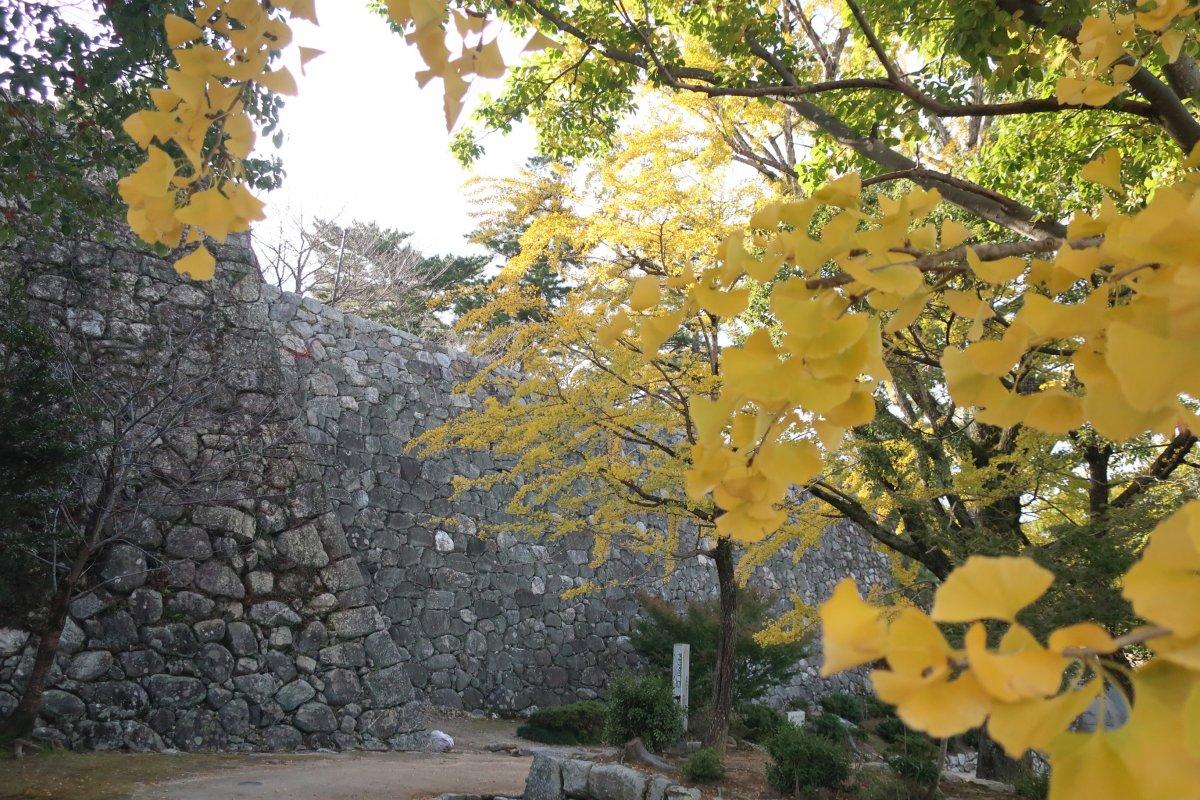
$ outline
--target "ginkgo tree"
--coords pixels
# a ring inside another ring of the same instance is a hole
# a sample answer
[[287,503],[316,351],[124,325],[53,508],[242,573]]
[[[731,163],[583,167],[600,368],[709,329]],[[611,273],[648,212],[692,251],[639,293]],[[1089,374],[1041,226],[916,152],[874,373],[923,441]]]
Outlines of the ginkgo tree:
[[[521,228],[514,253],[486,290],[487,302],[460,318],[457,329],[488,357],[487,366],[459,389],[489,398],[421,435],[410,446],[426,454],[456,448],[487,451],[497,459],[498,469],[456,478],[456,492],[491,491],[500,483],[515,486],[504,520],[485,527],[484,532],[543,538],[588,537],[597,567],[617,548],[645,556],[646,566],[669,580],[677,563],[704,557],[713,562],[721,614],[711,698],[702,698],[705,741],[723,748],[732,711],[740,576],[738,543],[714,524],[717,511],[707,498],[691,499],[683,489],[699,418],[720,385],[722,349],[736,331],[720,313],[696,310],[688,318],[632,341],[607,318],[610,307],[626,303],[648,308],[662,291],[685,285],[692,271],[717,265],[722,232],[731,230],[739,211],[762,197],[762,189],[732,180],[725,168],[729,162],[690,136],[677,117],[661,108],[648,125],[627,133],[604,162],[573,176],[565,165],[550,165],[480,187],[480,239],[504,238],[506,229]],[[544,263],[571,283],[561,303],[553,306],[524,280],[528,270]],[[650,346],[664,351],[660,359],[646,360],[642,354]],[[799,516],[783,535],[801,538]],[[579,588],[599,592],[603,583]],[[631,284],[630,274],[649,276]]]
[[[851,431],[876,419],[876,397],[893,379],[884,357],[899,336],[941,303],[972,322],[965,341],[933,349],[955,409],[973,409],[974,422],[1006,430],[1018,424],[1056,436],[1083,426],[1118,444],[1147,434],[1173,440],[1194,427],[1200,329],[1200,185],[1194,28],[1197,8],[1183,0],[1116,6],[997,0],[993,3],[857,3],[821,9],[846,20],[853,70],[830,79],[820,34],[800,3],[752,4],[465,3],[393,0],[386,8],[429,64],[420,80],[443,79],[449,122],[458,115],[469,77],[498,74],[493,21],[531,32],[537,53],[510,70],[512,90],[483,112],[502,126],[529,109],[542,108],[547,132],[576,129],[581,138],[612,135],[611,120],[632,108],[636,83],[646,80],[680,91],[781,102],[812,128],[817,163],[841,175],[801,197],[767,204],[723,241],[718,263],[671,282],[650,272],[633,282],[627,300],[609,304],[596,346],[613,348],[628,338],[650,365],[663,362],[663,347],[698,308],[736,317],[753,289],[766,296],[779,330],[759,329],[725,353],[718,395],[700,409],[685,484],[693,501],[712,497],[717,532],[742,542],[757,542],[786,524],[789,487],[811,483]],[[1124,593],[1147,624],[1117,639],[1086,621],[1060,628],[1042,642],[1018,622],[1018,613],[1048,589],[1054,576],[1023,556],[976,557],[944,575],[930,612],[864,604],[846,583],[822,609],[829,671],[886,659],[872,675],[877,690],[915,728],[945,737],[986,721],[992,735],[1013,753],[1035,746],[1050,754],[1052,797],[1200,797],[1200,746],[1193,712],[1200,703],[1200,506],[1194,500],[1159,525],[1124,580]],[[179,86],[156,99],[161,116],[131,120],[127,128],[151,156],[125,187],[133,225],[143,237],[174,244],[245,227],[260,211],[239,180],[238,155],[246,147],[236,93],[258,83],[279,89],[287,79],[268,64],[287,27],[277,9],[311,18],[311,4],[199,3],[194,20],[167,21],[178,33]],[[1070,208],[1038,208],[1036,183],[1022,197],[921,162],[920,149],[956,119],[997,122],[1034,116],[1116,122],[1150,159],[1126,164],[1120,146],[1083,160],[1078,152],[1032,154],[1030,160],[1059,159],[1046,184],[1089,181],[1099,189]],[[1132,717],[1116,731],[1069,733],[1066,726],[1107,685],[1131,690]],[[1150,653],[1120,682],[1105,655],[1134,644]],[[213,267],[201,245],[180,263],[195,275]],[[960,647],[948,644],[937,624],[968,625]],[[864,182],[915,185],[864,199]],[[969,215],[964,222],[941,215],[947,203]],[[563,113],[572,103],[598,112],[588,117]]]

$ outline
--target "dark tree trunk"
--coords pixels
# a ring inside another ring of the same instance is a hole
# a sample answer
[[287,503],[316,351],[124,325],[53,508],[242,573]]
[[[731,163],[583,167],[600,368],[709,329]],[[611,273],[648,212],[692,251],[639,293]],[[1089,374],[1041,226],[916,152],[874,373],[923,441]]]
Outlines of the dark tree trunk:
[[1020,761],[1010,758],[997,743],[985,735],[980,735],[978,756],[977,777],[1011,783],[1023,775],[1026,770]]
[[733,546],[728,539],[722,538],[718,542],[713,555],[717,569],[721,618],[713,680],[712,711],[709,728],[703,740],[704,745],[724,751],[732,709],[736,643],[737,639],[736,620],[738,593],[734,572]]
[[48,676],[58,651],[62,629],[65,622],[73,585],[63,585],[55,595],[50,605],[45,622],[41,630],[35,633],[39,639],[34,661],[18,704],[10,716],[0,722],[0,742],[8,742],[28,735],[33,729],[40,710]]

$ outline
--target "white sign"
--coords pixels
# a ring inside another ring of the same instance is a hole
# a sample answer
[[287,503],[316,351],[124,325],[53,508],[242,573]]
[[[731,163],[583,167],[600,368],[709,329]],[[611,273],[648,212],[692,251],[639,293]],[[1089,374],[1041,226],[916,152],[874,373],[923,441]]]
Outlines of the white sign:
[[690,644],[677,644],[673,648],[672,686],[674,698],[683,710],[684,722],[686,728],[689,703],[690,659]]

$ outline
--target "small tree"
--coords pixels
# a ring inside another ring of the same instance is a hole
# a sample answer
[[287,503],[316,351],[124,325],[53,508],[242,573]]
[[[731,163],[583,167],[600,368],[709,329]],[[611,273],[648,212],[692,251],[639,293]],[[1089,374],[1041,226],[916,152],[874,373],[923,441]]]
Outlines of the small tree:
[[264,279],[284,290],[312,296],[327,305],[431,339],[444,338],[449,332],[448,324],[437,313],[456,310],[457,290],[474,282],[491,259],[485,255],[450,255],[426,257],[411,245],[411,233],[356,220],[344,224],[336,217],[307,217],[303,211],[292,210],[280,215],[274,224],[261,226],[254,236]]
[[[0,742],[22,737],[34,727],[71,603],[87,592],[165,568],[130,535],[147,513],[183,505],[222,504],[245,498],[237,477],[247,460],[280,441],[261,424],[275,411],[273,407],[249,416],[245,427],[226,424],[220,445],[192,448],[196,421],[226,390],[235,366],[207,367],[195,357],[211,322],[203,318],[189,334],[168,335],[136,364],[114,364],[89,352],[79,341],[71,361],[59,357],[46,336],[19,317],[0,328],[5,377],[17,377],[22,383],[0,387],[0,407],[20,409],[43,397],[63,425],[46,424],[36,412],[25,417],[58,441],[33,441],[24,433],[0,442],[0,464],[18,476],[39,452],[58,459],[52,471],[25,469],[25,490],[0,494],[0,506],[10,517],[0,529],[0,579],[5,597],[22,597],[22,603],[5,607],[9,621],[29,629],[37,641],[34,659],[16,708],[0,725]],[[21,312],[19,301],[8,305]]]
[[[635,624],[631,637],[635,649],[647,662],[652,671],[667,673],[671,670],[673,643],[690,644],[690,697],[711,698],[720,633],[720,607],[714,600],[690,603],[682,615],[661,599],[643,595],[641,601],[645,616]],[[763,629],[772,619],[773,603],[765,596],[753,590],[744,590],[739,599],[735,628],[737,632],[734,647],[733,701],[735,705],[759,699],[771,688],[785,684],[796,672],[798,661],[804,654],[805,644],[799,641],[763,645],[752,634]]]

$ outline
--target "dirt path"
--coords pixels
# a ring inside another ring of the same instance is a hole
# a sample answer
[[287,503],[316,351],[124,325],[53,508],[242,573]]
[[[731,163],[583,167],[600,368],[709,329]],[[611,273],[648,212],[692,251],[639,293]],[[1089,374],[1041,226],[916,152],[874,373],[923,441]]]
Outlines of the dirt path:
[[[409,753],[207,754],[43,752],[20,760],[0,757],[0,800],[274,800],[406,800],[448,793],[520,796],[532,759],[526,748],[531,744],[515,737],[516,722],[432,715],[428,720],[429,729],[440,729],[455,738],[455,751],[445,754]],[[500,748],[519,748],[523,755],[494,751]]]
[[357,800],[365,798],[405,800],[450,792],[468,794],[495,794],[513,797],[520,797],[532,758],[491,753],[465,752],[444,754],[394,753],[338,755],[316,755],[291,759],[287,763],[256,765],[252,763],[173,781],[140,787],[132,795],[132,800]]
[[431,714],[427,726],[447,733],[456,740],[453,753],[395,753],[302,754],[282,760],[250,757],[236,765],[172,780],[143,785],[132,793],[131,800],[394,800],[406,800],[450,793],[520,797],[533,757],[515,756],[488,748],[528,746],[515,736],[516,723],[504,720],[479,719]]

